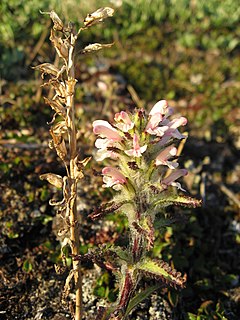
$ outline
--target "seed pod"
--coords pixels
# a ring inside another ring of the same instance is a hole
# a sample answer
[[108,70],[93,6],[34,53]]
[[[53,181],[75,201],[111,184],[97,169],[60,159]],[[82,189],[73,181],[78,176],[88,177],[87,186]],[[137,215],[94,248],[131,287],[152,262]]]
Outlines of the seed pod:
[[67,94],[69,95],[73,95],[75,91],[75,86],[77,82],[77,80],[72,78],[68,79],[70,80],[66,80],[66,86]]
[[113,16],[114,11],[115,10],[109,7],[103,7],[105,8],[101,8],[91,14],[88,14],[84,21],[84,25],[85,27],[89,27],[93,25],[103,21],[103,19]]
[[57,188],[62,188],[63,184],[63,180],[62,176],[55,174],[51,173],[48,173],[40,175],[40,179],[42,180],[46,180],[51,184]]
[[61,136],[59,135],[64,135],[68,131],[67,127],[65,123],[65,121],[59,121],[58,123],[53,126],[51,131],[56,135]]
[[64,139],[63,139],[62,135],[58,135],[54,133],[54,131],[50,129],[50,133],[53,139],[52,142],[52,144],[56,150],[57,154],[61,160],[65,161],[66,155],[67,157],[67,151]]
[[66,111],[62,104],[58,101],[49,100],[48,98],[44,97],[45,103],[49,104],[51,107],[56,113],[64,118],[65,118],[66,114]]
[[53,29],[57,31],[62,31],[64,26],[63,23],[57,14],[52,10],[50,13],[50,17],[52,20],[54,24]]
[[96,51],[98,51],[104,48],[108,48],[112,46],[113,44],[114,43],[109,44],[105,44],[95,43],[93,44],[91,44],[87,46],[82,50],[80,52],[81,54],[85,54],[90,53]]
[[68,46],[67,42],[62,40],[62,38],[58,37],[54,34],[53,30],[51,30],[50,40],[53,44],[59,56],[60,57],[66,59],[68,56]]
[[32,67],[33,69],[40,70],[42,74],[42,78],[44,78],[45,73],[46,74],[56,77],[58,75],[59,71],[59,69],[52,64],[48,63],[44,63],[42,64],[41,64],[35,67]]
[[61,81],[55,80],[51,80],[51,84],[56,92],[55,98],[58,97],[61,101],[62,102],[66,102],[67,95],[66,86],[65,88],[65,83]]
[[64,26],[62,21],[56,13],[56,12],[52,10],[53,11],[47,12],[42,12],[40,9],[40,13],[43,14],[48,14],[52,20],[54,24],[53,29],[57,31],[62,31]]

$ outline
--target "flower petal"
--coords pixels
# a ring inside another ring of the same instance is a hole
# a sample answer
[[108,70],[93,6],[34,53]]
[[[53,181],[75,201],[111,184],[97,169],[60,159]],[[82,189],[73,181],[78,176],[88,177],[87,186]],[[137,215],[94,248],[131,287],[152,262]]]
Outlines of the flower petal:
[[182,117],[174,119],[173,120],[168,123],[170,124],[168,124],[170,128],[175,129],[179,127],[179,126],[183,126],[187,124],[187,119],[185,117]]
[[123,111],[119,112],[121,113],[116,113],[114,119],[117,123],[116,126],[121,130],[124,132],[127,132],[134,127],[134,123],[131,120],[127,112]]
[[139,143],[139,139],[137,135],[135,134],[134,133],[133,140],[133,149],[128,150],[124,151],[127,155],[137,157],[141,157],[142,153],[144,153],[146,151],[147,147],[147,145],[145,145],[141,147],[140,147]]
[[104,176],[103,179],[104,184],[103,187],[112,187],[116,185],[123,184],[124,184],[127,182],[126,178],[118,169],[111,167],[106,167],[102,169],[102,172]]
[[176,147],[172,146],[168,146],[168,147],[164,149],[164,150],[160,152],[156,158],[155,163],[157,166],[160,165],[167,165],[169,168],[174,169],[178,166],[178,163],[176,162],[172,162],[167,160],[177,154],[177,150]]
[[166,100],[161,100],[159,101],[154,105],[149,114],[149,115],[153,115],[158,114],[165,115],[167,112],[168,108],[168,104]]
[[102,120],[97,120],[93,122],[93,132],[101,137],[111,139],[117,141],[121,141],[122,139],[117,130],[111,126],[111,124],[106,121]]
[[162,180],[162,184],[167,186],[170,185],[175,186],[182,190],[180,183],[175,182],[175,180],[177,180],[179,178],[188,174],[188,171],[185,169],[179,169],[174,171],[170,174],[170,175]]
[[150,132],[156,128],[162,120],[164,115],[166,114],[168,109],[168,105],[166,100],[160,100],[154,105],[149,114],[150,118],[145,129],[148,133],[153,134],[157,134],[155,133],[150,133]]

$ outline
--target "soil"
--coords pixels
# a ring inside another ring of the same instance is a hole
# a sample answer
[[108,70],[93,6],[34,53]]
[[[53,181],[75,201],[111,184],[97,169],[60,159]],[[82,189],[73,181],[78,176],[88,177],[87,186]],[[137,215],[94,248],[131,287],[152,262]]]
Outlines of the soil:
[[[239,154],[236,127],[226,136],[206,139],[207,134],[190,125],[188,129],[190,138],[186,142],[181,161],[191,172],[184,181],[186,188],[191,195],[203,198],[203,206],[199,209],[181,209],[180,213],[187,216],[187,221],[173,228],[173,233],[169,234],[169,229],[160,236],[166,245],[163,254],[180,270],[188,275],[187,288],[175,295],[173,291],[166,288],[153,295],[132,312],[130,319],[196,319],[189,316],[198,313],[205,319],[222,319],[237,320],[240,313],[239,303],[240,299],[239,271],[239,242],[240,221],[239,208],[240,198],[238,192],[240,176]],[[2,129],[0,151],[1,164],[0,179],[1,200],[0,205],[1,234],[0,243],[0,318],[8,320],[72,319],[72,292],[69,299],[64,299],[63,292],[64,284],[68,271],[64,268],[56,273],[55,265],[62,266],[59,242],[56,235],[57,222],[55,217],[56,212],[47,202],[54,196],[61,196],[44,182],[39,180],[39,174],[47,172],[62,174],[64,170],[60,162],[48,147],[49,134],[46,122],[50,120],[43,104],[38,108],[36,102],[25,117],[30,116],[28,126],[24,126],[7,111]],[[82,92],[91,92],[89,88],[95,88],[90,96],[85,95],[83,102],[77,104],[77,112],[82,115],[81,124],[83,135],[78,145],[84,145],[83,154],[88,156],[94,143],[94,138],[91,134],[91,121],[104,114],[106,118],[111,118],[116,110],[123,109],[122,104],[127,104],[130,110],[134,105],[133,98],[128,92],[123,78],[107,69],[103,72],[90,77],[92,82],[80,83],[79,87]],[[119,236],[116,226],[122,227],[121,221],[92,222],[87,216],[102,201],[110,197],[101,187],[101,177],[93,175],[92,169],[88,169],[84,180],[79,189],[79,209],[83,218],[82,232],[84,240],[83,250],[94,245],[119,241]],[[96,287],[102,271],[91,264],[85,264],[83,268],[85,309],[85,319],[95,319],[98,306],[107,302],[103,299],[89,289]],[[107,101],[96,89],[98,81],[113,81],[116,85],[111,101]],[[187,113],[184,108],[178,108],[179,112]],[[109,283],[110,290],[114,290],[114,285]],[[6,109],[11,109],[11,105],[5,104]],[[94,163],[95,170],[99,169],[98,164]],[[107,104],[115,106],[109,109]]]

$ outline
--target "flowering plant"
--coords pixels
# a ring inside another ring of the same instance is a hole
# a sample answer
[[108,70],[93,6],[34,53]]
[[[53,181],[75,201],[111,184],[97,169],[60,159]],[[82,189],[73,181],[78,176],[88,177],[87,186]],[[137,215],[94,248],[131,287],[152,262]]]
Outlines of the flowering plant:
[[183,287],[187,276],[183,276],[164,261],[157,259],[152,260],[146,254],[154,245],[154,223],[164,218],[164,209],[170,205],[178,205],[194,207],[199,206],[201,202],[188,196],[178,194],[177,189],[185,191],[177,180],[181,177],[187,175],[187,169],[178,169],[178,152],[174,144],[177,140],[186,138],[177,129],[187,123],[187,119],[183,117],[168,119],[173,113],[173,109],[169,107],[166,100],[161,100],[155,104],[148,115],[143,109],[135,111],[134,115],[123,111],[114,115],[114,125],[104,120],[97,120],[93,122],[93,131],[98,137],[95,143],[97,149],[96,160],[101,161],[107,158],[115,160],[115,166],[107,166],[102,169],[103,181],[103,187],[112,187],[117,192],[112,201],[97,209],[90,217],[97,218],[105,213],[114,211],[123,213],[127,216],[130,233],[130,240],[129,247],[125,249],[118,247],[107,249],[107,267],[114,271],[120,280],[120,286],[119,295],[116,306],[105,313],[113,319],[124,319],[129,312],[129,303],[142,276],[149,276],[174,287]]
[[[49,63],[43,63],[33,68],[41,71],[42,78],[47,77],[47,81],[42,85],[51,87],[55,95],[51,98],[45,98],[45,102],[53,109],[55,113],[51,122],[50,132],[52,139],[49,145],[57,154],[64,164],[66,171],[64,177],[50,172],[43,174],[39,177],[46,180],[56,187],[62,189],[63,199],[59,201],[51,200],[49,204],[58,206],[58,212],[64,224],[64,228],[59,230],[58,234],[63,235],[62,248],[68,245],[71,249],[72,267],[66,280],[64,291],[66,297],[70,291],[70,282],[74,279],[75,289],[75,320],[81,320],[83,315],[82,300],[81,260],[90,259],[112,271],[117,275],[120,282],[118,299],[115,305],[109,308],[102,308],[96,319],[126,319],[133,306],[147,295],[144,291],[141,298],[134,296],[134,292],[140,280],[145,274],[171,286],[183,288],[187,276],[183,276],[164,261],[157,259],[152,260],[147,254],[154,245],[154,224],[164,219],[164,208],[170,205],[182,205],[195,207],[200,205],[200,201],[184,195],[178,195],[177,190],[185,191],[177,180],[188,173],[186,169],[178,169],[178,150],[174,145],[175,141],[186,138],[177,129],[188,122],[184,117],[169,119],[173,112],[165,100],[157,102],[148,115],[143,109],[139,110],[132,114],[122,111],[116,114],[112,126],[109,122],[102,120],[93,121],[93,129],[98,138],[95,144],[97,148],[96,159],[100,161],[109,158],[116,162],[114,166],[107,166],[102,169],[103,181],[103,187],[111,187],[117,191],[111,202],[101,206],[90,216],[94,219],[108,212],[122,212],[127,216],[130,233],[130,240],[128,248],[114,247],[103,248],[97,252],[80,255],[80,231],[81,219],[77,211],[77,193],[78,183],[84,176],[84,168],[91,158],[82,158],[77,146],[77,138],[79,133],[75,121],[75,114],[74,97],[76,85],[74,60],[76,52],[76,44],[81,32],[113,15],[114,9],[105,6],[92,13],[88,14],[79,30],[75,30],[74,24],[65,25],[54,11],[48,12],[53,23],[50,39],[62,64],[58,67]],[[80,50],[80,54],[90,53],[112,45],[93,43]],[[148,294],[154,290],[159,286],[148,289]]]

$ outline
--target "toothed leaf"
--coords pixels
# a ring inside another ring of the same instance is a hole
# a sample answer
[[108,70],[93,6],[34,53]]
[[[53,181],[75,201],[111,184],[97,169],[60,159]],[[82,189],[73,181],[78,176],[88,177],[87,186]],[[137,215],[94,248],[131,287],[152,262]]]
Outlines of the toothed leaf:
[[186,281],[186,276],[182,277],[180,272],[178,272],[174,269],[167,263],[161,260],[154,260],[146,259],[144,260],[138,264],[137,269],[143,274],[148,277],[153,278],[157,280],[160,280],[165,283],[171,286],[183,288]]
[[175,205],[189,207],[193,208],[200,207],[202,203],[202,200],[200,200],[187,196],[182,195],[179,195],[175,196],[171,196],[164,198],[158,199],[154,202],[153,206],[157,206],[166,207],[170,205]]
[[202,204],[202,200],[199,200],[188,196],[178,195],[174,201],[175,206],[176,205],[188,207],[194,207],[192,208],[200,207]]

